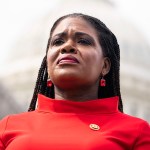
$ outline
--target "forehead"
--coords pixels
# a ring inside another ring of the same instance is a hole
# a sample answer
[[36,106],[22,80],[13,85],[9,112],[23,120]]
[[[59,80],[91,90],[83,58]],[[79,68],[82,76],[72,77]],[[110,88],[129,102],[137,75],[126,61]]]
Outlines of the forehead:
[[60,22],[57,26],[53,32],[52,36],[59,33],[68,31],[69,33],[69,31],[72,32],[83,32],[93,36],[96,36],[97,37],[96,31],[93,26],[83,19],[81,18],[66,18]]

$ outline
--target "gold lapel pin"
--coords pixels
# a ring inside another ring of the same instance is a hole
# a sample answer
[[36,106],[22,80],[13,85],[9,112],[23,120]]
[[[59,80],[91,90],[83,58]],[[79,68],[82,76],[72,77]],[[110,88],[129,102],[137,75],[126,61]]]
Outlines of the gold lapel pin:
[[89,127],[93,130],[100,130],[100,127],[96,124],[90,124]]

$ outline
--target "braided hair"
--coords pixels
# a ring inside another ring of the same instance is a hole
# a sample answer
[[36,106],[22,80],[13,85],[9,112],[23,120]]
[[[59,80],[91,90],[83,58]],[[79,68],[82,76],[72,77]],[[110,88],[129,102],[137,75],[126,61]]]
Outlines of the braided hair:
[[67,15],[63,16],[56,21],[53,25],[50,32],[50,36],[48,42],[46,50],[46,55],[43,59],[38,75],[33,95],[28,111],[32,111],[35,110],[37,98],[38,93],[42,94],[48,97],[54,98],[54,86],[50,87],[47,87],[47,80],[48,76],[47,69],[47,63],[46,59],[52,35],[53,32],[59,23],[66,18],[80,18],[86,21],[96,30],[99,42],[102,48],[102,49],[104,56],[109,58],[111,63],[111,67],[109,72],[105,77],[107,84],[107,86],[103,87],[99,86],[98,93],[98,98],[103,98],[115,96],[119,96],[119,101],[118,108],[122,113],[123,111],[123,107],[122,100],[120,92],[120,49],[116,38],[114,34],[109,30],[105,24],[98,19],[88,15],[86,15],[79,13],[74,13]]

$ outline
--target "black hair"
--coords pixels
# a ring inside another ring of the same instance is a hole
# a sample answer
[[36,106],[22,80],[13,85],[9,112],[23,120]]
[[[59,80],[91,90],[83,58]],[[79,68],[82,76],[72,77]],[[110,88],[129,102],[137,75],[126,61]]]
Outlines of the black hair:
[[117,40],[115,36],[105,24],[98,19],[94,17],[87,15],[79,13],[75,13],[67,15],[66,15],[59,18],[53,25],[50,32],[50,36],[48,42],[46,50],[46,55],[44,58],[40,68],[39,71],[34,91],[30,106],[28,111],[32,111],[35,110],[38,92],[39,93],[49,97],[54,98],[54,86],[50,87],[47,87],[47,80],[48,76],[47,69],[47,63],[46,59],[53,31],[54,31],[57,26],[63,19],[68,18],[80,18],[86,21],[96,30],[100,45],[101,45],[103,53],[104,56],[109,58],[111,63],[111,67],[109,72],[105,77],[106,83],[107,81],[107,86],[103,87],[99,86],[98,94],[98,98],[103,98],[115,96],[119,96],[119,101],[118,108],[122,113],[123,111],[123,107],[122,100],[120,92],[120,49]]

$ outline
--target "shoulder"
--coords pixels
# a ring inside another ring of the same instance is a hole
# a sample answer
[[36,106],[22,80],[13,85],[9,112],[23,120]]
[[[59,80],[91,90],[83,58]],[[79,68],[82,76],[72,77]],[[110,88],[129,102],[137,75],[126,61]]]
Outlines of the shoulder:
[[122,117],[124,121],[123,121],[125,125],[123,127],[126,132],[128,130],[130,135],[128,135],[128,137],[131,136],[135,137],[135,141],[133,145],[133,149],[137,149],[144,150],[150,149],[150,124],[146,121],[140,118],[139,118],[125,114],[122,114]]
[[140,118],[133,116],[123,113],[121,113],[119,112],[117,119],[117,121],[123,128],[132,129],[138,132],[139,131],[144,130],[142,129],[146,128],[150,135],[150,126],[148,122]]
[[35,111],[30,111],[32,112],[23,112],[16,114],[11,114],[7,116],[6,116],[0,120],[0,122],[7,121],[5,120],[15,119],[19,118],[26,117],[35,113]]
[[33,112],[25,112],[17,114],[12,114],[7,116],[0,120],[0,131],[4,129],[11,124],[12,125],[20,122],[21,124],[22,120],[24,123],[27,119],[28,120],[32,119],[35,115],[36,111],[31,111]]
[[124,120],[136,123],[143,123],[146,124],[144,123],[148,124],[149,123],[145,120],[141,118],[134,116],[124,113],[119,113],[120,118],[123,120]]

